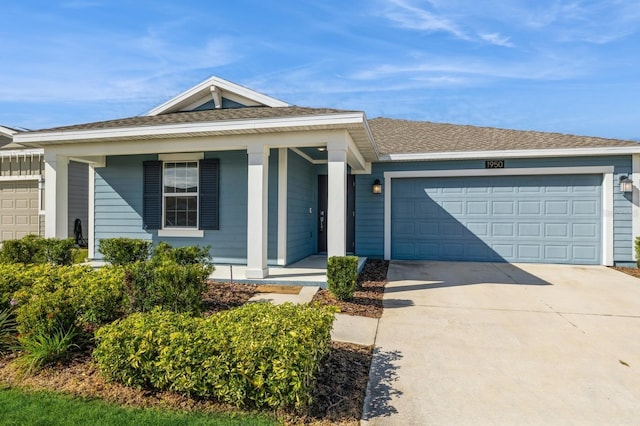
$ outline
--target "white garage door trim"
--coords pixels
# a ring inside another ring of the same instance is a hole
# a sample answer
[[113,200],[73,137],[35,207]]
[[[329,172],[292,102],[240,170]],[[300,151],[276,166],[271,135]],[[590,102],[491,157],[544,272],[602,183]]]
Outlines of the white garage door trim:
[[391,187],[391,180],[395,178],[405,178],[436,177],[511,176],[560,175],[603,174],[602,192],[602,265],[613,266],[613,180],[614,166],[594,166],[592,167],[559,167],[537,168],[491,169],[436,170],[420,171],[392,171],[384,173],[385,184],[384,197],[384,260],[391,260]]

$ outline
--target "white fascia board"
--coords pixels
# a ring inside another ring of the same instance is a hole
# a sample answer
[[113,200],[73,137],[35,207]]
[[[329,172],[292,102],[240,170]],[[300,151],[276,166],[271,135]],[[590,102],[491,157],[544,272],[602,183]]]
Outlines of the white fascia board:
[[144,126],[107,129],[76,130],[30,133],[24,133],[14,136],[14,142],[25,144],[33,143],[38,145],[51,143],[99,140],[122,138],[122,139],[149,136],[179,136],[185,134],[222,132],[247,130],[252,131],[261,129],[268,130],[274,130],[280,128],[298,128],[320,126],[337,126],[363,123],[363,113],[348,113],[346,114],[337,114],[261,119],[235,120],[195,123],[185,123],[155,126]]
[[522,150],[471,151],[422,153],[396,154],[389,154],[380,158],[381,161],[427,161],[444,160],[501,158],[554,157],[581,156],[614,155],[635,154],[640,153],[640,142],[637,147],[612,147],[578,148],[540,149]]
[[14,130],[10,129],[3,126],[0,126],[0,134],[2,134],[8,137],[12,137],[15,133],[18,133]]
[[29,149],[5,150],[0,150],[0,158],[8,158],[22,156],[39,156],[43,155],[44,151],[42,148],[33,148]]
[[209,91],[209,87],[213,85],[220,88],[247,98],[264,105],[274,107],[291,106],[288,103],[252,90],[223,79],[214,76],[201,83],[185,91],[173,98],[148,112],[146,115],[151,116],[158,115],[168,111],[180,104],[193,98],[198,97],[201,92],[203,96]]

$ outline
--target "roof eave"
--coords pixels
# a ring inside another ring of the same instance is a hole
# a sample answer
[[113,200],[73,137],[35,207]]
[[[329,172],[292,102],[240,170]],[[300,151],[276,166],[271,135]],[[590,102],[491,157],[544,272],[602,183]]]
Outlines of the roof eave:
[[214,76],[183,92],[146,113],[145,116],[153,116],[162,114],[172,110],[175,107],[186,102],[190,99],[196,97],[207,90],[212,86],[216,86],[220,88],[239,95],[263,105],[271,107],[282,107],[291,106],[288,103],[264,94],[255,91],[223,79]]
[[640,154],[640,143],[638,146],[618,147],[562,148],[544,149],[504,150],[480,151],[427,152],[423,153],[409,153],[387,154],[380,157],[380,161],[426,161],[449,160],[477,159],[532,158],[555,157],[586,156],[613,155],[621,155]]
[[199,122],[143,126],[122,127],[118,128],[69,130],[18,133],[14,135],[14,142],[30,146],[43,146],[64,143],[93,142],[109,140],[119,140],[131,138],[137,139],[187,136],[195,134],[222,134],[231,132],[238,133],[254,133],[261,130],[275,132],[281,129],[296,129],[333,126],[339,128],[350,125],[363,123],[363,113],[357,112],[355,113],[315,115],[311,116],[285,117]]

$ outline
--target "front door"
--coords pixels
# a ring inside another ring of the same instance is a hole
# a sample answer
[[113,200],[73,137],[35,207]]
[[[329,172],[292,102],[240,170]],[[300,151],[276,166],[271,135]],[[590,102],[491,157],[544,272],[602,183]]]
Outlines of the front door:
[[[318,245],[318,253],[327,253],[327,222],[331,219],[327,217],[328,197],[328,175],[318,175],[318,219],[317,223]],[[346,244],[346,253],[355,253],[355,175],[347,175],[347,193]]]

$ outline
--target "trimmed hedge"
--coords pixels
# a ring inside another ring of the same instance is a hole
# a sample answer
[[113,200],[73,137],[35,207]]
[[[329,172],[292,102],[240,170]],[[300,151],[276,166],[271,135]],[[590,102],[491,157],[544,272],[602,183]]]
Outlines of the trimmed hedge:
[[241,307],[203,318],[155,309],[151,312],[134,314],[103,327],[95,333],[97,344],[94,355],[101,372],[109,379],[131,386],[177,391],[184,394],[214,398],[237,405],[279,408],[302,408],[311,402],[311,392],[320,361],[328,353],[335,308],[303,305],[248,304]]
[[[114,267],[106,267],[95,271],[87,266],[68,266],[35,265],[25,268],[17,275],[13,286],[17,288],[11,296],[15,309],[18,330],[22,335],[35,334],[53,334],[61,329],[68,330],[75,328],[94,328],[122,316],[126,308],[126,299],[124,293],[124,269]],[[7,265],[0,265],[0,277],[6,276],[6,271],[12,272]]]
[[152,242],[146,240],[126,238],[108,238],[106,239],[101,239],[99,243],[99,250],[102,254],[104,260],[114,265],[125,265],[139,261],[146,261],[149,257],[151,252]]
[[42,238],[36,235],[27,235],[21,239],[5,241],[0,252],[0,263],[12,264],[10,263],[36,264],[49,263],[55,265],[70,265],[73,261],[72,249],[74,248],[75,244],[73,239]]
[[125,290],[129,299],[130,312],[142,312],[149,311],[156,307],[160,307],[175,312],[181,312],[200,313],[202,307],[203,295],[207,288],[207,279],[213,270],[213,266],[198,264],[179,264],[171,260],[157,261],[137,262],[126,267],[125,284]]
[[327,282],[329,291],[340,300],[349,300],[353,298],[356,286],[358,274],[357,270],[358,262],[358,257],[354,256],[334,256],[327,259]]
[[172,246],[165,242],[160,242],[154,250],[153,255],[151,260],[155,262],[161,262],[172,261],[178,264],[183,265],[198,264],[207,265],[211,264],[210,257],[210,246],[190,246],[173,248]]

